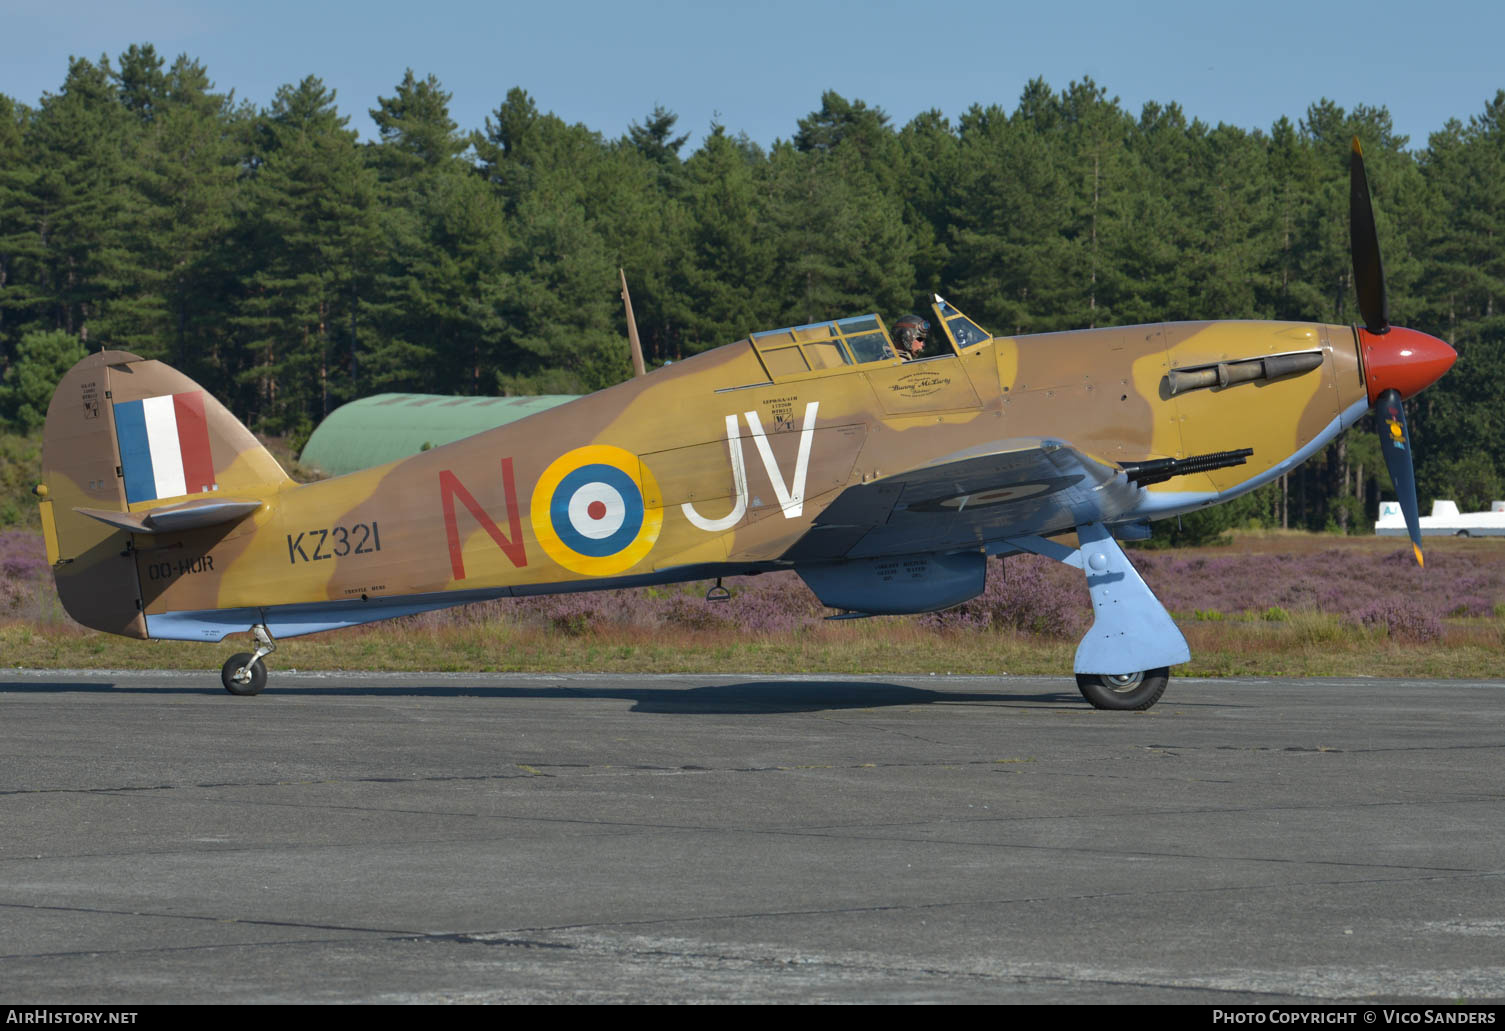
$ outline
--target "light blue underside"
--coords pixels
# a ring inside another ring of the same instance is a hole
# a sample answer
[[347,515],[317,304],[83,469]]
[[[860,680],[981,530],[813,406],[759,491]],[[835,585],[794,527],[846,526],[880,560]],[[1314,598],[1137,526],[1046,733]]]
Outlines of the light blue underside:
[[203,641],[219,641],[232,634],[245,632],[254,624],[265,624],[274,638],[283,639],[451,607],[457,605],[505,596],[511,592],[504,588],[486,592],[441,593],[359,601],[173,612],[146,616],[148,636],[155,639]]
[[1116,542],[1100,523],[1078,527],[1081,559],[1093,605],[1094,623],[1079,644],[1073,667],[1077,673],[1122,674],[1173,666],[1190,660],[1189,646],[1168,612],[1145,583]]
[[218,641],[232,634],[247,632],[255,624],[265,624],[277,640],[511,596],[522,598],[541,595],[646,586],[759,572],[774,567],[767,564],[740,563],[734,566],[700,564],[678,567],[647,574],[582,581],[460,591],[445,591],[386,598],[273,606],[173,612],[145,615],[150,639],[205,641]]

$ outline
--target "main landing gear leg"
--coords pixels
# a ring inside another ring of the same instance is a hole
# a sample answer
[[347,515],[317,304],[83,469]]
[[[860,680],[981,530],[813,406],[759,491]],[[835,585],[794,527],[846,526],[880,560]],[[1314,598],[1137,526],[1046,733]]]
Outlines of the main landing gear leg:
[[264,656],[276,650],[276,645],[268,628],[263,623],[251,626],[251,631],[259,645],[254,653],[241,653],[231,656],[222,667],[222,683],[226,690],[233,695],[246,696],[259,694],[265,687],[267,679],[267,670],[262,660]]
[[1190,661],[1189,647],[1169,614],[1141,578],[1107,529],[1101,523],[1088,523],[1076,527],[1080,547],[1074,551],[1058,543],[1038,537],[1011,538],[1007,544],[1084,570],[1094,609],[1094,624],[1079,644],[1074,664],[1079,690],[1088,702],[1099,709],[1146,710],[1158,700],[1167,685],[1170,666]]

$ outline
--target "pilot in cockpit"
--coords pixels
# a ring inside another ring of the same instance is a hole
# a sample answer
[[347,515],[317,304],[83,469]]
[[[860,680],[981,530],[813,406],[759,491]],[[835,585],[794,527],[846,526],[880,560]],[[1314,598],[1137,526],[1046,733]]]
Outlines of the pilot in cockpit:
[[915,314],[908,314],[895,321],[893,328],[893,338],[898,357],[906,361],[913,360],[920,357],[925,345],[929,327],[928,321]]

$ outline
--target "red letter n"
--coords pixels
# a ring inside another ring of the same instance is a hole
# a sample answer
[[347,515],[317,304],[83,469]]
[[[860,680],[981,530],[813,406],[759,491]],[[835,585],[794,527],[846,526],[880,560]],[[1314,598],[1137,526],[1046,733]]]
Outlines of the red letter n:
[[454,580],[466,579],[460,536],[457,527],[454,499],[458,497],[472,516],[487,532],[516,567],[524,567],[527,563],[525,549],[521,534],[520,512],[517,504],[512,462],[512,458],[503,458],[501,462],[503,483],[511,540],[506,536],[450,470],[440,470],[439,481],[444,519]]

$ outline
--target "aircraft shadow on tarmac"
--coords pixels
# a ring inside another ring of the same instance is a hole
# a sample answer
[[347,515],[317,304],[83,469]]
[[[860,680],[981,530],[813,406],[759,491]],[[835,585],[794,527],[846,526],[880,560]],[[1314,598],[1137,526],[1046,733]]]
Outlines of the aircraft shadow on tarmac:
[[[327,686],[285,682],[260,697],[236,699],[224,696],[225,704],[250,703],[277,697],[475,698],[512,699],[618,699],[633,702],[631,712],[663,714],[748,714],[817,711],[934,704],[985,703],[995,707],[1044,704],[1080,707],[1082,701],[1076,691],[1055,691],[1027,694],[951,691],[880,682],[784,681],[775,680],[674,689],[646,686],[639,688],[582,687],[578,685],[496,686],[482,684],[377,686]],[[107,693],[157,695],[224,695],[217,686],[196,683],[168,686],[141,686],[120,682],[0,682],[0,694]]]
[[708,686],[679,691],[653,691],[632,692],[637,696],[633,711],[659,713],[756,713],[817,711],[947,703],[982,703],[1005,705],[1023,702],[1042,703],[1065,703],[1079,700],[1075,693],[1054,692],[1045,694],[1016,695],[937,690],[885,683],[773,681]]

